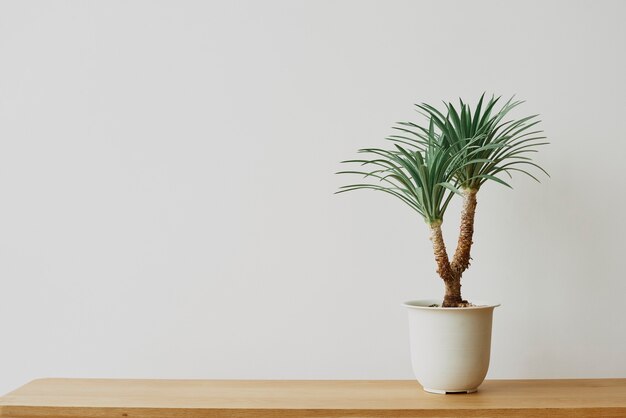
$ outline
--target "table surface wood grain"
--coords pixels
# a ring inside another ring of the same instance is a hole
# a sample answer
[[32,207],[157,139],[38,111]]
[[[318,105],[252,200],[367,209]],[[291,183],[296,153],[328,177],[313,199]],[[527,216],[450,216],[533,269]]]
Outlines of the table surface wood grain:
[[441,395],[425,393],[416,381],[345,381],[229,380],[128,380],[106,379],[54,379],[35,380],[0,398],[0,417],[21,418],[50,417],[63,418],[67,417],[100,418],[118,417],[141,418],[223,417],[236,418],[269,417],[285,418],[306,417],[528,417],[626,417],[626,379],[536,380],[487,380],[475,394]]

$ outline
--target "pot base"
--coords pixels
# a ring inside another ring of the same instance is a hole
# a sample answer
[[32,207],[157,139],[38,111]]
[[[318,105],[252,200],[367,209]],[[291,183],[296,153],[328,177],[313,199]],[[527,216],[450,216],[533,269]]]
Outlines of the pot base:
[[449,391],[434,389],[427,388],[423,388],[423,390],[430,393],[439,394],[445,394],[443,395],[450,394],[468,394],[477,392],[477,388],[467,390],[457,391]]

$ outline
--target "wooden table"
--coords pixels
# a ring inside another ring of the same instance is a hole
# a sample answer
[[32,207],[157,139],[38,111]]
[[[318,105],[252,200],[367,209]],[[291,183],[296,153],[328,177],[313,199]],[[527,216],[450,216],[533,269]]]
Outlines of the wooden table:
[[40,379],[32,382],[0,398],[0,417],[22,418],[49,417],[61,418],[68,417],[190,418],[217,417],[241,418],[260,417],[276,418],[311,417],[487,417],[626,417],[626,379],[572,380],[500,380],[486,381],[475,394],[451,395],[437,395],[424,392],[416,381],[248,381],[226,380],[123,380],[101,379]]

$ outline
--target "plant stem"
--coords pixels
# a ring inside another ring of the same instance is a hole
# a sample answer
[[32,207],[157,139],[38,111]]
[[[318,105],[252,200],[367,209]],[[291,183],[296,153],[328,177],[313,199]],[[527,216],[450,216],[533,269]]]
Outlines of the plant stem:
[[467,301],[463,300],[461,294],[461,288],[460,277],[455,277],[449,282],[445,282],[445,293],[443,302],[441,307],[458,307],[467,306]]
[[468,188],[463,190],[464,200],[460,225],[460,232],[457,247],[451,263],[451,268],[454,275],[460,279],[464,271],[469,267],[471,258],[470,252],[473,241],[474,223],[477,200],[476,196],[478,189]]
[[430,225],[431,231],[431,239],[437,267],[437,272],[445,284],[445,293],[444,300],[442,304],[443,307],[456,307],[462,305],[464,302],[461,297],[461,291],[460,276],[456,276],[453,271],[450,264],[441,229],[441,222],[435,222]]

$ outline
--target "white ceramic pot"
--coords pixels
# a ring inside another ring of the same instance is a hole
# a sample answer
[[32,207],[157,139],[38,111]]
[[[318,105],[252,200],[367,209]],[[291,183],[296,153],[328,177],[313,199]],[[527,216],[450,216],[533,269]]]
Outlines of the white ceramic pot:
[[404,306],[408,309],[410,333],[411,357],[414,374],[425,391],[439,394],[464,392],[468,393],[475,392],[487,374],[490,358],[492,319],[493,310],[500,304],[473,302],[477,306],[464,308],[449,308],[429,307],[434,304],[441,304],[440,300],[419,300],[406,302]]

